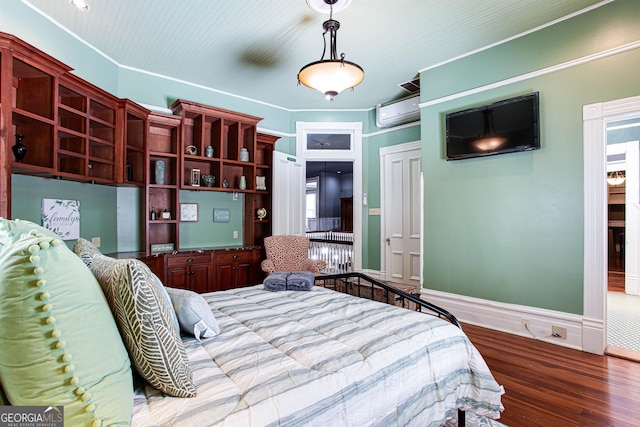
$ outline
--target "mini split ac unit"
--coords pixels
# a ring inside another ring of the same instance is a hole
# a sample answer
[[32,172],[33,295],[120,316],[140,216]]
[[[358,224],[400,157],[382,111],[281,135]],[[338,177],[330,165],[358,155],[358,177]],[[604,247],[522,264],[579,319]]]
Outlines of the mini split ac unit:
[[379,128],[390,127],[419,120],[420,116],[419,105],[419,95],[386,104],[383,104],[376,106],[376,123]]

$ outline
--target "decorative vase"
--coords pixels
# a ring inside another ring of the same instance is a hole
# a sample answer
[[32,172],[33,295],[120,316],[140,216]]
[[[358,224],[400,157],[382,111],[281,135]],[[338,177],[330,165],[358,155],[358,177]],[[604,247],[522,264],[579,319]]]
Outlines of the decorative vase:
[[246,189],[246,179],[244,175],[240,177],[239,188],[239,189],[243,190]]
[[240,153],[240,161],[245,162],[249,162],[249,154],[247,149],[245,148],[241,148]]
[[157,160],[155,163],[155,183],[159,185],[164,185],[165,183],[165,162],[161,160]]
[[201,178],[202,185],[206,187],[213,187],[215,184],[215,176],[213,175],[202,175]]
[[15,158],[17,162],[22,162],[22,161],[26,155],[27,151],[27,147],[23,144],[23,135],[19,134],[16,134],[16,144],[12,146],[12,150],[14,154]]
[[209,158],[212,158],[214,153],[213,148],[212,146],[207,146],[205,150],[205,156]]

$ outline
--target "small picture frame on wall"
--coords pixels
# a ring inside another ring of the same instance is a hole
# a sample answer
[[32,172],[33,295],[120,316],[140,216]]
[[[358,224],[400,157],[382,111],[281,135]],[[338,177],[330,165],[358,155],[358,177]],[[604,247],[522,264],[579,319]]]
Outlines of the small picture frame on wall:
[[198,203],[180,203],[180,222],[198,222]]
[[198,187],[200,186],[200,170],[198,169],[192,169],[191,178],[191,186]]
[[213,221],[216,222],[230,222],[230,209],[224,208],[214,208],[213,211]]

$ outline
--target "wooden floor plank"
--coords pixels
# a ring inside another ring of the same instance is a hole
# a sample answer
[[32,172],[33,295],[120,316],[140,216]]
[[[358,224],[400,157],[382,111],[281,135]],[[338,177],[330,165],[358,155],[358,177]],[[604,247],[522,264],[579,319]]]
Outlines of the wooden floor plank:
[[464,324],[463,329],[483,356],[498,382],[506,388],[503,398],[504,409],[500,421],[509,426],[545,427],[554,426],[640,426],[640,363],[610,356],[599,356],[540,341]]

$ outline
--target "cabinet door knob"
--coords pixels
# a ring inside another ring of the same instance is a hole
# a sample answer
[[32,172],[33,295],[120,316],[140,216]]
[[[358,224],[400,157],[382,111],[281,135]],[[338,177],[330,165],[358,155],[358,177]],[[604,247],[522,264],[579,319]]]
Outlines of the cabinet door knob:
[[189,263],[191,263],[195,260],[192,258],[188,258],[187,261]]
[[234,254],[233,257],[235,259],[236,259],[240,256],[238,254]]

